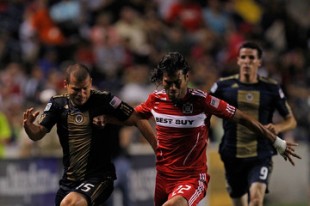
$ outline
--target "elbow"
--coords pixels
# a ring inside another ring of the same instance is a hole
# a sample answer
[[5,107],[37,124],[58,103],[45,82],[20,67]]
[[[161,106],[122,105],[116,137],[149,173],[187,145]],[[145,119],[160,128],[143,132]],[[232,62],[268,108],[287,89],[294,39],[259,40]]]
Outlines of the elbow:
[[130,119],[128,120],[123,122],[125,126],[137,126],[138,122],[137,124],[137,121]]
[[31,140],[35,142],[40,140],[44,137],[40,135],[41,136],[35,135],[28,135]]
[[47,129],[46,129],[43,127],[38,127],[37,130],[32,131],[32,130],[25,129],[26,132],[30,140],[31,139],[33,141],[38,141],[42,139],[45,135],[47,133]]
[[297,123],[296,118],[292,115],[290,116],[286,119],[286,122],[289,122],[288,126],[289,124],[289,129],[295,129],[297,127]]
[[297,122],[295,118],[293,119],[291,125],[292,123],[292,129],[296,128],[297,126]]
[[145,120],[139,115],[135,112],[134,112],[129,119],[125,122],[127,126],[133,126],[140,127],[140,125],[143,125]]
[[36,142],[40,140],[39,138],[29,138],[33,141]]

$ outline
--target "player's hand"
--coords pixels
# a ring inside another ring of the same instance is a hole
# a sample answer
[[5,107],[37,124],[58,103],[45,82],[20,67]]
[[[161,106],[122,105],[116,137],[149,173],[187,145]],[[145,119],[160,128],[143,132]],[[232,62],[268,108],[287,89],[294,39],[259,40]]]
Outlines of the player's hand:
[[39,114],[39,111],[33,112],[34,108],[30,108],[26,110],[23,114],[23,126],[26,127],[24,126],[29,126],[30,124],[34,124],[33,123]]
[[93,118],[93,124],[98,127],[104,127],[105,125],[105,120],[103,115],[99,115],[101,116],[97,116]]
[[293,160],[293,157],[300,159],[302,158],[297,154],[295,152],[295,147],[299,145],[296,143],[286,142],[287,146],[284,153],[281,154],[286,161],[289,160],[289,161],[294,167],[295,163]]
[[270,123],[264,126],[266,127],[266,128],[273,133],[277,135],[279,134],[279,131],[275,124]]

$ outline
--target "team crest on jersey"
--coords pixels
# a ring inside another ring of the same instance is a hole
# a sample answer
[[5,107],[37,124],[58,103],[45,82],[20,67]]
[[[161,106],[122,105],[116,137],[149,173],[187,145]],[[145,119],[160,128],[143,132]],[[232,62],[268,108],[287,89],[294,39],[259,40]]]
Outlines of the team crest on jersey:
[[182,108],[182,112],[185,114],[192,114],[193,112],[193,104],[189,103],[184,103],[186,104],[183,104]]
[[75,122],[79,124],[81,124],[82,123],[84,119],[83,115],[79,114],[78,113],[75,117]]
[[254,98],[253,94],[251,93],[247,93],[246,95],[246,99],[248,102],[252,102]]

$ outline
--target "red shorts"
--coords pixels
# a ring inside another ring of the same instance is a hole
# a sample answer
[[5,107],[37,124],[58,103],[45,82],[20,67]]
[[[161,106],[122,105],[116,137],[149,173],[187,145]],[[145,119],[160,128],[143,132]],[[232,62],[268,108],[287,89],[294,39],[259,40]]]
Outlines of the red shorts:
[[209,175],[205,173],[201,173],[196,176],[190,175],[179,177],[167,177],[164,175],[157,173],[156,179],[155,196],[155,206],[161,206],[168,200],[177,195],[184,197],[188,202],[188,206],[195,206],[205,197],[209,180]]

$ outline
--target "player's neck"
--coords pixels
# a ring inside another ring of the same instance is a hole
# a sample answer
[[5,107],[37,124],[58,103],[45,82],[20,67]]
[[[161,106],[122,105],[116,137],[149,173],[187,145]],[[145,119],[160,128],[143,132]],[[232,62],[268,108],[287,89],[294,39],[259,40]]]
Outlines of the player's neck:
[[240,75],[240,82],[245,83],[257,83],[258,81],[258,77],[255,73],[255,75],[250,75],[246,74],[244,75]]

